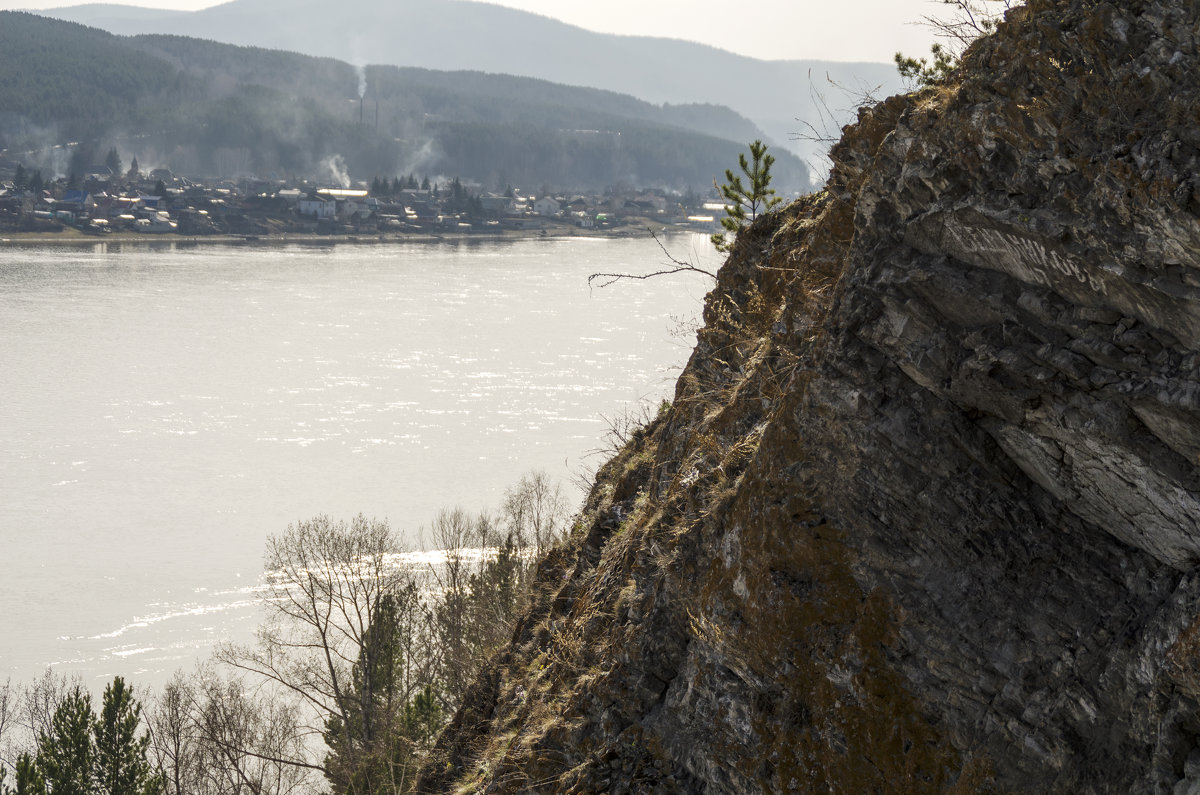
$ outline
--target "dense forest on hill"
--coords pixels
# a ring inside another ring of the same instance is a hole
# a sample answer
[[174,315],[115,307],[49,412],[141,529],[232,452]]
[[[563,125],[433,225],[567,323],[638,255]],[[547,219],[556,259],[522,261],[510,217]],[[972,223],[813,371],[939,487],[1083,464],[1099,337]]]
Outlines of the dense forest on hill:
[[[795,60],[767,61],[680,39],[599,33],[516,8],[466,0],[338,0],[229,0],[197,11],[174,11],[95,3],[43,10],[39,13],[100,28],[119,35],[170,34],[366,63],[511,74],[609,90],[656,103],[715,103],[731,107],[758,126],[777,149],[786,148],[803,157],[822,158],[827,144],[797,136],[809,123],[833,133],[855,116],[851,96],[865,90],[880,98],[906,90],[892,62],[856,63],[805,59],[805,35],[797,30]],[[760,136],[738,134],[734,139],[745,142]],[[730,133],[698,127],[722,138]],[[837,85],[850,90],[845,98]]]
[[[704,187],[734,161],[746,141],[758,134],[753,124],[724,107],[712,105],[655,105],[609,91],[563,86],[541,80],[471,72],[446,72],[385,66],[356,67],[342,61],[172,36],[121,37],[75,24],[17,12],[0,12],[0,146],[11,158],[63,174],[91,168],[112,145],[147,168],[165,166],[178,173],[202,176],[325,176],[336,171],[355,179],[411,173],[456,174],[490,186],[517,185],[593,188],[620,183],[681,188]],[[807,171],[800,161],[780,151],[775,183],[785,190],[807,188]]]

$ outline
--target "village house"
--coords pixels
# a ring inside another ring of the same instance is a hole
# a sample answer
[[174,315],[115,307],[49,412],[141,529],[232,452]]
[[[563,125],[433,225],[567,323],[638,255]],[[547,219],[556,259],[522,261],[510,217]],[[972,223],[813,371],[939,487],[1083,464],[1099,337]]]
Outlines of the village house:
[[297,207],[300,215],[314,218],[318,220],[334,220],[337,216],[337,200],[331,197],[317,192],[299,201]]
[[640,209],[656,214],[661,214],[665,212],[667,205],[667,201],[665,197],[651,193],[643,193],[635,197],[634,201]]
[[562,205],[554,198],[547,196],[543,196],[535,200],[533,204],[534,213],[540,216],[553,216],[559,214]]
[[485,193],[479,197],[484,214],[494,218],[498,218],[512,214],[513,211],[514,201],[511,197],[501,194],[491,193]]

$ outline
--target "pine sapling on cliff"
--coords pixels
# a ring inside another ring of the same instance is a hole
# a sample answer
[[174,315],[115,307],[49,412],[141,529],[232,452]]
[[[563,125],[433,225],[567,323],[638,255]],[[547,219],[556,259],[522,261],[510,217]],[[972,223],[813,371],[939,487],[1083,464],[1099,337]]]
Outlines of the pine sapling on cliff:
[[932,44],[930,49],[931,59],[909,57],[900,52],[895,53],[894,58],[900,76],[917,88],[939,85],[947,81],[957,68],[962,54],[970,44],[980,37],[992,33],[997,23],[1007,11],[1020,4],[1022,0],[942,0],[942,4],[950,7],[951,15],[946,18],[935,16],[924,16],[922,24],[929,28],[940,41]]
[[[775,161],[774,157],[766,152],[767,146],[760,140],[756,140],[749,144],[751,159],[749,163],[744,153],[739,154],[739,165],[742,175],[736,175],[729,169],[725,170],[726,184],[718,184],[714,178],[714,185],[728,203],[725,208],[726,216],[721,219],[722,227],[727,231],[712,235],[711,240],[718,251],[727,252],[733,247],[738,231],[754,222],[759,215],[767,212],[782,201],[769,186],[771,179],[770,169]],[[748,186],[742,183],[743,174],[748,179]]]

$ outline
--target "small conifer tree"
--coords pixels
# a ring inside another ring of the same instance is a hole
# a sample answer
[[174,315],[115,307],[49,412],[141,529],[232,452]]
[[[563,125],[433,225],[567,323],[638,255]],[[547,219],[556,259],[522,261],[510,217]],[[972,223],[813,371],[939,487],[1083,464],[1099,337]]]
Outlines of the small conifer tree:
[[18,757],[14,767],[15,779],[15,789],[6,785],[7,770],[0,766],[0,795],[46,795],[46,781],[38,769],[35,758],[28,752],[24,752]]
[[155,774],[146,757],[150,741],[148,732],[138,736],[141,712],[141,705],[133,698],[132,691],[125,683],[122,677],[117,676],[104,692],[101,714],[94,724],[95,769],[98,791],[104,795],[156,795],[162,791],[165,782]]
[[53,716],[49,733],[39,737],[36,765],[53,795],[94,795],[93,769],[95,757],[95,747],[92,736],[92,713],[90,696],[81,686],[76,686],[59,705]]
[[106,166],[115,177],[121,175],[121,159],[118,151],[116,147],[112,147],[107,154],[105,161]]
[[9,787],[0,774],[0,795],[95,795],[162,795],[166,782],[146,758],[150,740],[148,732],[138,736],[142,707],[119,676],[105,690],[101,714],[98,719],[92,710],[90,694],[78,685],[68,692],[56,708],[47,733],[38,733],[36,755],[22,754],[14,767],[16,790]]
[[900,76],[919,89],[946,83],[958,67],[963,51],[979,37],[992,33],[1005,12],[1020,4],[1024,0],[940,0],[950,11],[949,16],[926,16],[922,22],[941,40],[931,45],[930,54],[932,59],[910,57],[898,52],[893,56]]
[[[721,219],[722,227],[727,231],[712,235],[711,240],[718,251],[727,252],[732,248],[738,232],[756,220],[758,216],[768,211],[781,202],[781,198],[775,195],[775,190],[769,187],[771,179],[770,169],[776,159],[766,152],[768,146],[760,140],[754,140],[749,146],[751,158],[747,160],[745,153],[739,153],[739,164],[742,174],[736,175],[728,168],[725,173],[726,183],[718,185],[714,179],[714,185],[728,203],[725,208],[726,216]],[[743,175],[748,183],[743,183]]]

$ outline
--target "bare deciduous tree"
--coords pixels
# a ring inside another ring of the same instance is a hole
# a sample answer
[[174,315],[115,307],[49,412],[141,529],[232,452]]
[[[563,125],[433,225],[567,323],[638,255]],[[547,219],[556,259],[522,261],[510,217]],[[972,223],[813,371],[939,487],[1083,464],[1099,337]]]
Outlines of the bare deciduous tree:
[[16,733],[23,735],[16,741],[22,745],[22,750],[33,750],[38,738],[51,733],[54,714],[74,689],[83,688],[83,681],[77,676],[69,677],[57,673],[49,666],[41,676],[28,685],[19,689],[19,697],[15,687],[9,697],[20,701],[15,710],[14,722]]
[[523,475],[516,485],[507,490],[501,512],[508,530],[514,534],[523,546],[531,546],[535,554],[539,557],[565,534],[568,508],[560,486],[549,478],[544,471],[538,470]]
[[166,795],[295,795],[314,791],[320,767],[303,761],[306,751],[306,735],[293,699],[268,688],[250,690],[238,678],[225,678],[210,666],[189,677],[178,671],[146,714],[151,733],[151,759],[166,778]]
[[473,517],[460,508],[440,511],[432,526],[432,541],[443,557],[439,564],[430,568],[437,587],[432,615],[440,695],[447,712],[457,708],[461,694],[489,655],[510,637],[516,617],[525,604],[530,572],[537,559],[564,536],[567,524],[567,505],[560,486],[541,470],[525,474],[514,486],[507,490],[498,521],[483,513]]
[[320,765],[304,761],[306,751],[300,717],[294,702],[269,691],[250,691],[239,679],[223,677],[210,673],[200,678],[193,703],[193,719],[203,748],[202,785],[211,793],[252,793],[256,795],[289,795],[309,790],[315,772],[324,772]]
[[16,720],[18,694],[9,678],[0,689],[0,771],[14,764],[16,755],[10,745],[12,738],[10,737]]
[[[291,693],[311,717],[313,735],[333,726],[342,736],[331,738],[339,747],[339,764],[348,769],[358,769],[369,750],[355,732],[376,723],[375,713],[384,708],[369,688],[358,688],[354,678],[355,666],[372,668],[368,629],[386,599],[412,607],[411,595],[419,593],[413,569],[400,561],[400,545],[386,523],[359,516],[348,523],[322,516],[290,526],[283,534],[269,538],[265,562],[266,582],[263,597],[269,615],[259,629],[253,646],[223,645],[217,649],[216,658],[234,668],[270,682],[277,689]],[[322,766],[307,758],[292,760],[297,765]]]
[[432,524],[433,543],[443,559],[431,568],[431,574],[436,584],[436,600],[433,612],[433,627],[440,692],[445,706],[450,711],[457,706],[459,695],[464,692],[476,663],[470,638],[472,621],[469,588],[472,554],[478,559],[493,540],[487,536],[491,521],[481,514],[474,522],[463,508],[439,510]]
[[151,735],[151,757],[156,765],[166,776],[166,795],[188,795],[205,791],[201,786],[205,766],[204,751],[195,720],[195,688],[190,680],[178,670],[145,712]]

